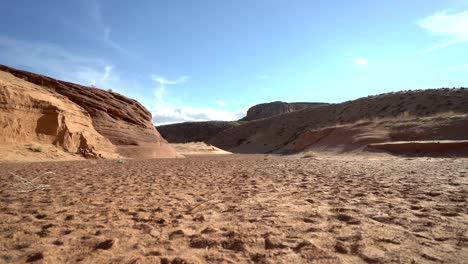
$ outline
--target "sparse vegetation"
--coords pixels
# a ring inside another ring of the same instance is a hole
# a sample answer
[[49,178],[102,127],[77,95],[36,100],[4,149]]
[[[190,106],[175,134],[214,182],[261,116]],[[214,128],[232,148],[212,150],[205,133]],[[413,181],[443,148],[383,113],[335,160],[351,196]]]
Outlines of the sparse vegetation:
[[28,180],[20,176],[10,172],[10,176],[11,174],[12,176],[20,181],[20,183],[16,191],[16,192],[21,193],[25,193],[40,190],[50,189],[49,185],[45,184],[38,184],[34,182],[43,176],[50,174],[56,174],[54,173],[49,171],[31,180]]
[[44,152],[44,151],[43,147],[39,145],[40,146],[37,146],[31,149],[35,152],[40,152],[40,153]]
[[307,152],[301,157],[304,158],[313,158],[316,156],[311,152]]

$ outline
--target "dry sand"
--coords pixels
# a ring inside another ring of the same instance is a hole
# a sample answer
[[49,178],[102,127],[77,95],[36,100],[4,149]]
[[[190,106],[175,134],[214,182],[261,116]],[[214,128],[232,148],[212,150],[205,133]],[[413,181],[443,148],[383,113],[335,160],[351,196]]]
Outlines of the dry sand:
[[27,162],[50,161],[64,161],[81,160],[85,160],[84,156],[77,154],[72,154],[63,150],[63,148],[50,144],[46,144],[34,142],[29,143],[19,144],[6,144],[0,145],[0,164],[3,162]]
[[[333,156],[326,157],[309,155],[285,156],[255,155],[221,155],[173,160],[128,160],[121,162],[111,160],[25,163],[0,163],[0,262],[15,263],[34,261],[46,263],[235,263],[462,263],[468,259],[468,159],[454,159]],[[50,188],[22,193],[17,191],[32,189],[30,185],[22,182],[19,177],[32,181],[35,187]]]
[[230,152],[226,151],[205,143],[203,142],[192,142],[188,143],[172,143],[170,144],[179,154],[184,155],[208,155],[229,154],[233,154]]

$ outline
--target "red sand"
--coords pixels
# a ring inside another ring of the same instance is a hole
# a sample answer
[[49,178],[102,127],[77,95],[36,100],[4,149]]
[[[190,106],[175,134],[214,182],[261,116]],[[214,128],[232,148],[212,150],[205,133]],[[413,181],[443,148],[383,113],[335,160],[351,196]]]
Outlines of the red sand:
[[[219,155],[175,160],[78,161],[23,163],[1,163],[0,178],[0,263],[23,263],[28,260],[43,263],[241,263],[463,263],[468,257],[468,159],[454,159],[330,156]],[[27,192],[16,192],[33,188],[18,177],[31,181],[39,176],[33,183],[35,187],[50,188]]]

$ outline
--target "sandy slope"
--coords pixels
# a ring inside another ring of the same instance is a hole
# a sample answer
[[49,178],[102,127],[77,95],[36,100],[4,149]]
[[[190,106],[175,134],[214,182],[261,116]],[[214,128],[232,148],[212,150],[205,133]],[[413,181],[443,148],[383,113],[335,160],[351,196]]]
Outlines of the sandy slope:
[[[468,159],[407,159],[379,156],[354,157],[346,156],[315,157],[311,156],[221,155],[173,160],[129,160],[122,163],[109,160],[37,163],[33,166],[27,163],[2,163],[0,173],[0,262],[15,263],[38,260],[47,263],[83,262],[90,263],[338,263],[461,263],[468,258]],[[26,193],[15,192],[25,188],[17,176],[31,180],[40,175],[33,183],[49,185],[51,189]]]
[[227,154],[231,154],[231,153],[207,144],[203,142],[193,142],[191,143],[185,143],[173,144],[175,143],[170,144],[179,154],[186,155],[212,155]]
[[27,144],[13,144],[15,145],[6,144],[0,145],[0,162],[35,162],[52,161],[50,160],[59,161],[84,160],[85,158],[80,155],[76,154],[72,154],[68,152],[63,151],[62,147],[57,147],[53,145],[45,144],[41,144],[34,142]]

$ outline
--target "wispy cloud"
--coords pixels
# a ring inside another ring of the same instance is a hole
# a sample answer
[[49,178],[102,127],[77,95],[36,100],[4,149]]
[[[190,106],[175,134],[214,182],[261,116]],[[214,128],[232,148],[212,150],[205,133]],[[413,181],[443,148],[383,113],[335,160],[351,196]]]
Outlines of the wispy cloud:
[[225,101],[221,100],[216,100],[215,103],[220,106],[226,106],[227,105]]
[[431,51],[437,49],[446,47],[453,44],[459,43],[468,42],[468,11],[450,14],[446,10],[442,10],[430,16],[419,21],[418,24],[423,28],[435,35],[445,36],[446,39],[435,44],[430,48],[425,51]]
[[151,75],[151,79],[156,82],[159,83],[160,86],[170,85],[174,85],[186,82],[187,81],[190,79],[190,76],[184,75],[186,76],[181,76],[173,80],[170,80],[158,75],[153,75],[155,74]]
[[363,65],[368,65],[369,63],[370,62],[366,59],[359,57],[357,59],[356,57],[354,61],[356,64]]
[[270,75],[266,74],[262,74],[258,76],[260,78],[258,79],[266,80],[271,78]]
[[155,91],[155,95],[157,100],[158,105],[165,105],[167,104],[164,99],[164,94],[166,91],[166,87],[169,85],[175,85],[186,82],[190,77],[188,76],[182,76],[177,78],[173,80],[170,80],[164,77],[157,75],[153,74],[149,77],[155,82],[158,83],[158,87]]
[[29,42],[4,36],[0,36],[0,61],[14,67],[25,68],[40,73],[46,74],[56,78],[65,80],[85,85],[95,85],[102,88],[112,87],[119,82],[119,76],[113,71],[114,67],[112,64],[106,62],[101,59],[82,56],[77,55],[57,45],[51,43],[33,42]]
[[88,14],[95,28],[98,32],[97,36],[108,45],[116,50],[120,52],[128,55],[130,53],[125,49],[118,43],[111,38],[111,26],[106,23],[103,17],[103,12],[102,14],[101,6],[98,0],[90,0],[83,2],[87,4]]

